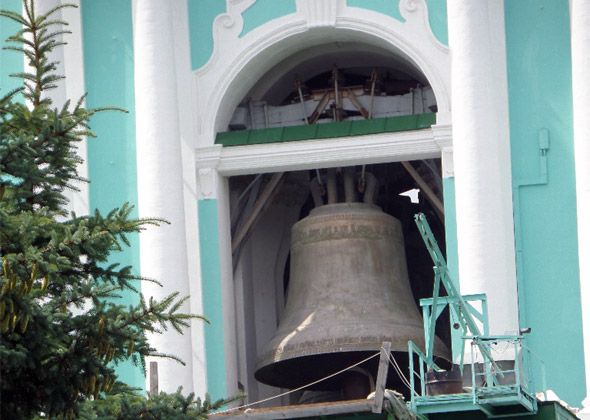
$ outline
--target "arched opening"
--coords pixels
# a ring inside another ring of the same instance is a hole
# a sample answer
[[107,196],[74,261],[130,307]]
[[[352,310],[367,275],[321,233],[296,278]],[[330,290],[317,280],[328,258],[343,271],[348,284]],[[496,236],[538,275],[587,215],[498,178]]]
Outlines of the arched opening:
[[[368,178],[371,174],[380,181],[373,200],[380,210],[399,221],[402,233],[401,241],[411,294],[401,304],[413,305],[417,312],[419,299],[432,297],[432,263],[413,220],[414,213],[425,212],[440,244],[444,246],[444,218],[404,165],[411,165],[436,196],[441,197],[439,158],[418,161],[335,168],[230,177],[230,183],[234,279],[237,307],[238,362],[240,387],[247,393],[249,402],[276,395],[281,391],[259,381],[255,374],[260,365],[260,360],[286,316],[285,306],[290,298],[290,284],[294,271],[292,253],[294,226],[322,207],[314,201],[313,192],[318,176],[327,184],[331,172],[336,180],[337,200],[342,203],[346,194],[344,185],[346,174],[352,172],[356,183],[364,172]],[[269,406],[312,402],[315,396],[304,395],[300,392],[280,400],[269,402]],[[445,326],[449,322],[441,322],[437,334],[450,348],[450,332]],[[341,290],[337,280],[332,290],[337,299],[354,290]],[[329,398],[342,399],[341,389],[330,389]],[[283,390],[295,387],[285,374]],[[355,184],[355,193],[359,202],[363,201],[363,193]],[[306,379],[314,377],[317,366],[310,365],[310,376],[301,375]],[[400,385],[399,380],[392,376],[391,387]],[[398,355],[400,365],[406,367],[408,362]],[[336,371],[342,362],[336,362],[329,370]],[[360,300],[359,307],[372,303]],[[310,260],[309,264],[323,263],[319,260]],[[343,319],[333,318],[331,322],[338,323]],[[396,390],[403,393],[407,389],[400,387]],[[350,250],[341,250],[350,257]],[[375,364],[366,368],[375,371]],[[403,324],[410,318],[398,320]],[[319,287],[311,282],[308,287]],[[356,307],[344,310],[360,310]],[[407,344],[408,336],[402,338]],[[326,300],[325,305],[334,304]],[[333,229],[329,226],[321,229]],[[380,286],[388,287],[384,282]]]
[[215,134],[226,131],[238,105],[252,96],[254,86],[266,75],[280,78],[297,63],[301,63],[314,56],[330,53],[330,49],[346,46],[353,46],[348,51],[351,57],[358,56],[365,51],[372,52],[373,57],[381,56],[388,62],[387,67],[395,63],[394,68],[409,70],[410,75],[424,75],[419,80],[431,86],[437,105],[437,124],[449,123],[450,110],[448,62],[449,58],[447,48],[437,43],[420,13],[408,17],[405,25],[384,16],[350,16],[331,27],[322,26],[309,28],[294,15],[293,22],[280,27],[268,24],[251,36],[241,39],[223,38],[231,50],[223,61],[217,53],[207,65],[198,71],[199,80],[198,87],[200,100],[199,105],[205,110],[200,130],[201,146],[210,146]]
[[[239,131],[321,124],[336,122],[373,121],[370,125],[374,133],[380,122],[389,127],[381,129],[385,132],[394,130],[396,124],[402,124],[400,130],[408,127],[408,118],[397,121],[395,117],[430,114],[432,122],[437,108],[435,95],[425,76],[412,64],[400,55],[395,55],[381,47],[355,42],[334,42],[315,46],[299,52],[281,61],[264,74],[243,97],[233,112],[226,127],[220,127],[220,131]],[[217,142],[225,145],[248,144],[270,141],[275,138],[265,139],[263,134],[254,135],[260,140],[247,139],[247,133],[242,133],[243,141],[239,141],[240,135],[218,135]],[[352,123],[351,131],[356,134],[363,134],[363,124]],[[282,141],[288,141],[290,133],[283,133]],[[313,129],[306,135],[314,138]]]
[[[262,383],[255,378],[260,356],[276,332],[284,313],[292,274],[290,246],[294,224],[308,216],[312,209],[330,201],[328,191],[321,193],[320,203],[314,197],[314,182],[327,190],[330,176],[334,179],[336,202],[345,200],[347,173],[352,175],[355,201],[364,201],[366,179],[370,174],[379,181],[372,200],[387,215],[399,220],[405,241],[403,247],[411,292],[409,301],[416,308],[419,298],[428,297],[432,294],[432,264],[413,222],[413,215],[420,210],[427,214],[440,244],[444,245],[444,224],[440,159],[436,158],[407,162],[393,162],[370,165],[344,165],[335,160],[327,167],[271,174],[257,173],[229,178],[234,280],[236,299],[239,385],[247,394],[250,402],[278,394],[278,389]],[[336,143],[345,134],[337,128],[355,121],[368,123],[371,135],[390,132],[370,125],[374,121],[434,113],[437,109],[437,103],[427,78],[408,60],[382,47],[355,42],[333,42],[308,48],[283,59],[256,79],[240,98],[232,98],[236,105],[226,125],[218,129],[234,142],[223,144],[224,134],[218,136],[224,146],[232,146],[292,140],[311,140],[315,137],[288,139],[274,137],[277,132],[285,133],[285,127],[335,126],[331,135],[324,132],[320,138]],[[282,399],[279,403],[288,404],[309,400],[300,393]],[[444,328],[436,332],[449,346],[450,332]],[[363,131],[354,131],[359,138],[358,148],[362,148]],[[420,189],[416,203],[407,196]],[[248,139],[242,143],[234,141],[245,134]],[[424,128],[403,126],[397,131]],[[287,379],[282,387],[293,388]],[[276,400],[268,405],[279,405]]]

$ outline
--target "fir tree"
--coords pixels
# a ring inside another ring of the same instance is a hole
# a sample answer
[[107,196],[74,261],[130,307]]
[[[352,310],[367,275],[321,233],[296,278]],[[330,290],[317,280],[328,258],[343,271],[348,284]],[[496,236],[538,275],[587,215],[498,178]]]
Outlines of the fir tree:
[[[76,144],[93,135],[89,127],[91,117],[104,109],[85,109],[82,98],[75,103],[67,103],[60,109],[55,108],[46,94],[62,77],[55,74],[56,64],[48,60],[49,53],[61,44],[62,28],[68,23],[52,18],[61,5],[41,16],[36,16],[32,0],[24,0],[24,15],[0,10],[0,16],[11,19],[22,25],[22,30],[8,39],[10,49],[25,55],[31,70],[15,75],[23,80],[22,87],[0,99],[0,400],[1,418],[16,419],[40,416],[44,418],[71,418],[82,415],[92,418],[132,418],[140,412],[144,418],[198,418],[222,403],[212,404],[178,394],[154,396],[149,400],[132,393],[117,381],[116,364],[129,359],[142,367],[146,356],[159,355],[146,339],[146,332],[158,332],[171,327],[181,333],[194,315],[183,313],[180,308],[187,298],[173,294],[160,301],[141,298],[137,306],[123,306],[117,298],[122,291],[137,291],[139,278],[130,268],[108,263],[110,255],[129,245],[128,236],[164,221],[156,219],[135,219],[129,216],[133,207],[126,204],[105,214],[96,211],[87,217],[67,213],[64,191],[75,188],[74,183],[82,180],[76,170],[81,160],[76,153]],[[100,403],[100,399],[113,394],[113,390],[122,391]]]

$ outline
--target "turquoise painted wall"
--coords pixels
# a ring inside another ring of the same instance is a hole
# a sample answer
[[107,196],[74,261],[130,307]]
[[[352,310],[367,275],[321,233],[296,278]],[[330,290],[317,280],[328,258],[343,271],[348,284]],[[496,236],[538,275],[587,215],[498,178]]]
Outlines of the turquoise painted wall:
[[242,32],[239,36],[243,36],[254,29],[271,20],[296,12],[296,7],[295,0],[257,0],[255,3],[243,12],[242,16],[244,20],[244,24]]
[[213,37],[212,30],[214,19],[219,15],[226,12],[226,0],[188,0],[189,33],[191,41],[191,62],[193,70],[202,67],[209,59],[213,51]]
[[[428,10],[429,22],[431,29],[437,40],[445,45],[448,45],[447,15],[446,0],[426,0]],[[354,7],[363,8],[387,15],[401,22],[406,22],[400,12],[400,0],[347,0],[347,6]]]
[[[457,226],[456,217],[455,186],[455,181],[454,177],[443,178],[444,219],[445,221],[445,239],[446,259],[449,272],[458,290],[460,288],[458,272]],[[453,352],[452,358],[455,363],[460,363],[461,357],[461,350],[463,347],[463,338],[459,331],[451,327],[451,344]],[[449,319],[452,325],[457,321],[453,318]]]
[[505,2],[505,8],[513,184],[515,187],[523,180],[539,177],[541,170],[539,144],[540,129],[548,129],[550,147],[547,152],[548,172],[548,184],[515,188],[515,230],[518,240],[516,246],[520,253],[518,276],[521,326],[533,328],[528,340],[529,346],[546,362],[549,387],[570,404],[579,406],[585,394],[581,315],[577,261],[575,186],[573,152],[570,41],[568,0],[513,0]]
[[[115,106],[122,107],[128,110],[129,114],[117,112],[105,112],[94,117],[90,126],[99,138],[88,140],[88,166],[90,182],[90,209],[97,208],[104,213],[127,202],[136,205],[137,199],[135,136],[132,20],[130,0],[82,0],[81,7],[83,31],[85,78],[88,107]],[[113,256],[109,262],[133,266],[137,273],[139,269],[139,242],[137,234],[129,238],[132,246]],[[144,388],[143,370],[129,363],[119,366],[118,372],[122,380],[133,386]],[[138,302],[138,295],[130,293],[122,297],[123,302]],[[137,216],[136,209],[133,215]]]
[[207,390],[214,400],[227,397],[227,391],[225,359],[223,317],[223,307],[224,303],[222,297],[218,210],[217,200],[198,200],[199,237],[203,304],[203,314],[211,323],[205,325],[205,345],[207,372]]
[[454,177],[449,177],[447,178],[443,178],[443,189],[445,229],[446,255],[447,264],[451,275],[457,286],[459,288],[458,275],[458,259],[457,242],[456,219],[455,190],[455,181]]
[[447,0],[426,0],[428,9],[429,21],[431,29],[437,40],[445,45],[448,45],[448,37],[447,14]]
[[354,7],[363,8],[387,15],[401,22],[405,22],[405,20],[402,16],[399,9],[399,0],[347,0],[347,5],[350,7]]
[[[23,57],[20,53],[12,51],[7,51],[0,49],[0,98],[14,89],[20,87],[22,83],[21,79],[11,77],[8,75],[19,72],[22,72],[24,65]],[[0,18],[0,37],[1,47],[8,45],[17,45],[15,44],[8,44],[4,42],[8,37],[15,34],[20,29],[18,24],[6,18]],[[0,0],[0,9],[20,12],[22,4],[21,0]]]

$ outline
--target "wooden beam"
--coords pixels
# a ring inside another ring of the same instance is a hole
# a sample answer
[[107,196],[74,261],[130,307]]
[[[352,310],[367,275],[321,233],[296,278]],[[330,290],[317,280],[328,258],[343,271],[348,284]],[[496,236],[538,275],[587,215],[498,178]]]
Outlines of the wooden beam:
[[249,409],[235,413],[227,413],[213,414],[209,416],[211,419],[228,420],[232,420],[255,419],[259,420],[307,418],[319,416],[328,416],[340,414],[348,414],[369,413],[373,405],[373,401],[369,399],[360,400],[342,401],[327,403],[318,403],[289,406],[254,409]]
[[362,115],[365,119],[369,119],[370,118],[369,113],[362,105],[358,100],[355,94],[349,89],[346,90],[347,93],[347,96],[346,96]]
[[444,207],[441,201],[420,175],[409,162],[400,162],[409,174],[416,182],[424,193],[428,201],[430,201],[433,205],[440,219],[444,221]]
[[326,92],[322,97],[319,102],[315,109],[308,120],[309,124],[315,124],[319,118],[329,102],[330,96],[330,92]]
[[237,231],[232,240],[231,248],[233,253],[238,249],[242,242],[249,234],[265,207],[272,198],[278,189],[278,187],[283,179],[284,172],[283,172],[273,174],[272,178],[266,185],[260,196],[256,201],[252,209],[252,213],[241,227]]
[[386,384],[388,372],[389,364],[389,357],[391,350],[391,342],[383,342],[382,344],[379,364],[377,378],[375,386],[375,395],[372,410],[373,413],[381,413],[382,411]]
[[154,361],[151,361],[149,365],[149,377],[149,381],[150,395],[154,396],[158,394],[159,392],[159,387],[158,380],[159,382],[158,373],[158,363]]

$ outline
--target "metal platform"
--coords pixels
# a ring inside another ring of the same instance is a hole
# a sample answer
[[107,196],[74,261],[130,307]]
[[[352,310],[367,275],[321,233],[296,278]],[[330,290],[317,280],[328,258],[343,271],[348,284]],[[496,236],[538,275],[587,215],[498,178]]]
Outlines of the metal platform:
[[476,393],[475,398],[472,392],[468,392],[456,394],[416,397],[412,403],[414,412],[421,414],[448,413],[450,412],[473,411],[481,411],[489,418],[509,417],[527,415],[534,415],[537,411],[537,403],[535,398],[523,390],[513,386],[497,386],[492,389],[486,389],[485,391]]
[[[466,411],[481,411],[489,418],[511,417],[535,414],[538,410],[532,371],[541,372],[538,387],[545,390],[544,366],[530,352],[523,344],[521,336],[483,336],[481,337],[470,337],[472,350],[470,356],[471,382],[469,388],[463,388],[465,392],[456,394],[434,395],[428,389],[426,376],[427,358],[412,342],[409,347],[410,354],[416,356],[419,364],[416,370],[413,361],[414,357],[410,358],[411,385],[417,390],[412,395],[410,405],[413,411],[420,414],[444,413]],[[501,363],[494,363],[492,359],[481,357],[481,349],[486,349],[487,354],[496,354],[499,346],[503,352],[507,352],[515,358],[503,366]],[[540,364],[534,369],[530,368],[535,360]]]

